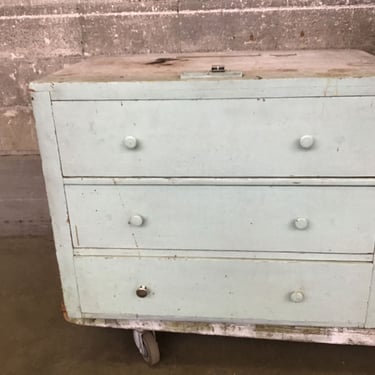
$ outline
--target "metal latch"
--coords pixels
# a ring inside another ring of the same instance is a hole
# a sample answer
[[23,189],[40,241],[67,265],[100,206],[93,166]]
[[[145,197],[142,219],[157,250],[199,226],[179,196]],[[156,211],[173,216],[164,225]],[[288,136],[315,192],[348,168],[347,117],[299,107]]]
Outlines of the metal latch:
[[229,70],[227,71],[224,65],[217,64],[213,65],[212,65],[210,70],[205,72],[183,72],[180,76],[181,80],[198,79],[215,79],[219,78],[226,79],[241,78],[243,77],[243,73],[239,71],[231,71]]
[[212,65],[211,70],[212,73],[225,72],[225,66],[223,65]]

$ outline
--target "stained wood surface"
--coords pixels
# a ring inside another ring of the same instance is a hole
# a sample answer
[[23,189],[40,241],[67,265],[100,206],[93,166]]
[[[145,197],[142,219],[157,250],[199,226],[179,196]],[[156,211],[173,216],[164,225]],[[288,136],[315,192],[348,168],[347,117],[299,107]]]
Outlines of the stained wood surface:
[[245,78],[254,79],[292,77],[358,77],[375,75],[375,57],[365,52],[356,50],[299,50],[297,51],[255,51],[212,53],[135,55],[119,57],[97,57],[88,59],[80,63],[69,66],[62,70],[46,77],[38,82],[88,82],[176,80],[180,78],[180,74],[186,72],[205,72],[210,70],[212,65],[224,64],[227,71],[242,71]]

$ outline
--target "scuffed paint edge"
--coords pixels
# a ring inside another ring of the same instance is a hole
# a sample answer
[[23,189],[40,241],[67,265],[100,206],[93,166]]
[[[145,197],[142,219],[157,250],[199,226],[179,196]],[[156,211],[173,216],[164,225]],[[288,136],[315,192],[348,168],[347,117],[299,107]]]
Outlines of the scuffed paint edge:
[[245,338],[266,339],[290,341],[320,343],[358,345],[375,346],[375,329],[357,328],[359,329],[348,328],[314,327],[288,326],[245,324],[221,323],[193,322],[162,321],[158,320],[143,320],[89,319],[85,318],[77,319],[71,319],[64,314],[66,321],[79,325],[125,329],[159,331],[178,333],[189,333],[205,335],[212,335],[238,337]]

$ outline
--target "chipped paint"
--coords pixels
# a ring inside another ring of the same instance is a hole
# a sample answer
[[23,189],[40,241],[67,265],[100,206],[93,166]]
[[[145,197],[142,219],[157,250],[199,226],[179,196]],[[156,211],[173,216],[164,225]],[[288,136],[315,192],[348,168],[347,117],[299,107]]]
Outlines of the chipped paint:
[[244,324],[224,323],[166,321],[156,320],[135,320],[99,319],[84,318],[80,319],[71,319],[65,314],[63,315],[68,322],[80,325],[102,327],[108,327],[122,329],[134,329],[141,330],[162,331],[180,333],[190,333],[206,335],[215,335],[248,338],[282,340],[304,342],[310,342],[336,344],[361,345],[375,346],[375,329],[357,328],[308,327],[277,325]]
[[132,233],[132,236],[134,240],[135,247],[138,249],[139,248],[138,243],[137,241],[134,233]]

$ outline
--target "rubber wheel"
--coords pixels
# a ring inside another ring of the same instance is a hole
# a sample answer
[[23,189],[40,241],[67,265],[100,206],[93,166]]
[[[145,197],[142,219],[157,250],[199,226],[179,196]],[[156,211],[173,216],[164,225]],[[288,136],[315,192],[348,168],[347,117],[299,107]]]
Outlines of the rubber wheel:
[[142,355],[146,363],[147,363],[151,366],[155,365],[156,364],[160,361],[160,353],[158,344],[155,337],[153,333],[149,331],[143,333],[142,338],[143,343],[145,350],[146,354]]

